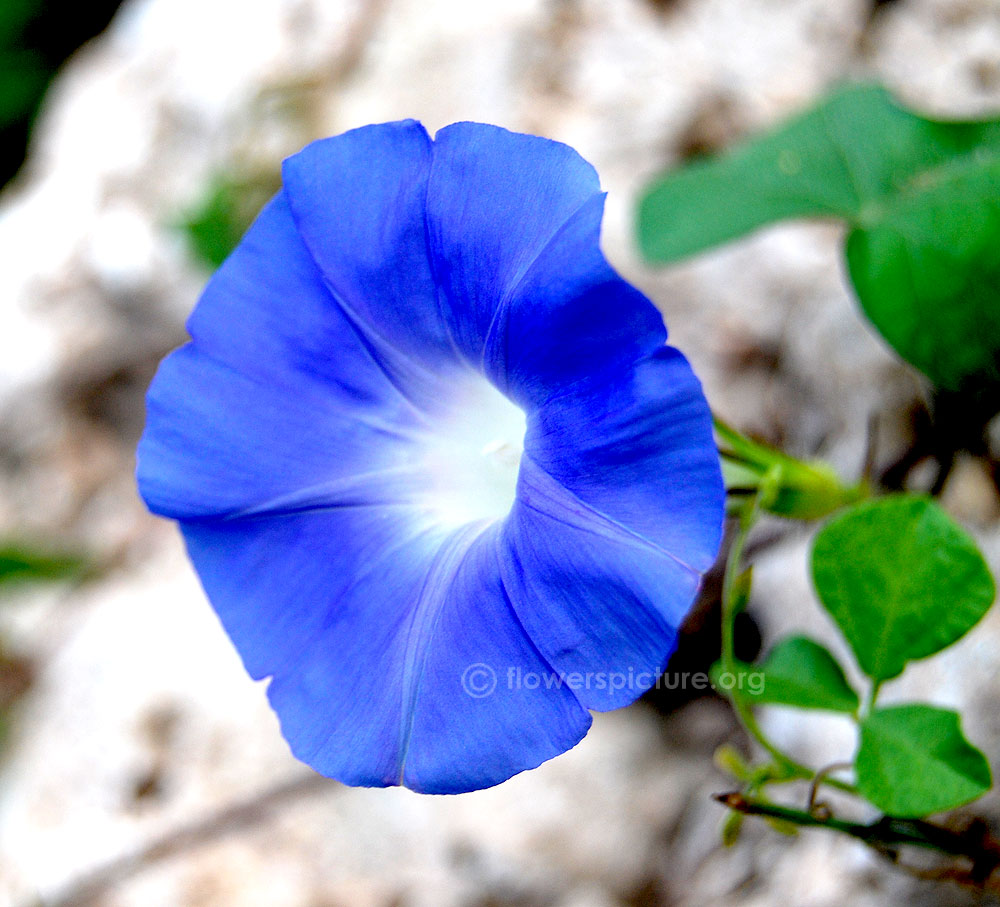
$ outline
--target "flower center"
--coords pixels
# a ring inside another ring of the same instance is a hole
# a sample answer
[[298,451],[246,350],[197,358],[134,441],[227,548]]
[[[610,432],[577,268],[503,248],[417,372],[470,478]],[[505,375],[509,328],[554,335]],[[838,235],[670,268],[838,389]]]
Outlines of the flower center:
[[526,428],[525,413],[484,379],[480,379],[463,387],[449,413],[438,421],[435,435],[429,437],[423,461],[431,480],[423,504],[444,524],[458,526],[474,521],[499,519],[508,513],[515,499],[517,478]]

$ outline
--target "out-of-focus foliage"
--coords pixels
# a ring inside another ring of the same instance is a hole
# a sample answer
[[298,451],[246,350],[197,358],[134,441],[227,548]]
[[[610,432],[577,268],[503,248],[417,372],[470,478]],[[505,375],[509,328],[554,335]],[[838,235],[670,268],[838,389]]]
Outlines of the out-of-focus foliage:
[[13,177],[23,162],[32,124],[49,83],[61,64],[81,45],[104,30],[122,0],[93,0],[87,3],[75,3],[68,0],[4,0],[0,5],[0,187]]
[[651,187],[640,206],[638,230],[642,251],[653,262],[670,262],[785,218],[832,217],[847,221],[846,261],[864,312],[896,351],[943,389],[984,396],[1000,405],[1000,121],[940,123],[900,108],[883,88],[863,85],[840,89],[811,110],[726,153],[696,162],[666,175]]
[[186,234],[197,258],[213,270],[219,266],[236,246],[266,202],[280,187],[280,179],[277,173],[244,178],[221,174],[213,179],[199,204],[179,225]]
[[8,585],[60,580],[81,575],[86,567],[85,561],[78,557],[45,551],[17,542],[0,543],[0,592]]

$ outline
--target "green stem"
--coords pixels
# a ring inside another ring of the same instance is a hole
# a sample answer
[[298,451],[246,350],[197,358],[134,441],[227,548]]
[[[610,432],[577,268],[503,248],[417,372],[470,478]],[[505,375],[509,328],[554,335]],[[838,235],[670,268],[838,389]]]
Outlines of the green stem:
[[[735,624],[738,603],[737,584],[747,539],[759,516],[759,494],[754,494],[743,506],[739,515],[738,530],[729,551],[723,579],[722,600],[722,665],[725,672],[734,673],[737,669],[735,650]],[[764,734],[750,706],[743,698],[739,689],[735,687],[730,693],[731,702],[740,721],[749,735],[755,739],[762,748],[770,754],[780,768],[800,777],[811,777],[812,773],[779,750]]]
[[[724,671],[734,674],[738,668],[735,652],[735,625],[740,597],[737,590],[741,566],[748,537],[759,517],[761,491],[748,500],[745,500],[739,510],[738,530],[730,549],[724,571],[721,606],[722,612],[722,645],[721,662]],[[744,698],[737,686],[729,692],[731,703],[738,718],[745,731],[768,753],[787,780],[805,779],[815,779],[817,772],[788,755],[768,739],[756,718],[751,705]],[[853,785],[835,778],[824,778],[824,783],[848,793],[857,793]]]
[[995,842],[975,832],[957,832],[917,819],[904,819],[884,816],[872,823],[859,823],[762,801],[735,792],[715,795],[716,800],[739,813],[784,821],[802,827],[819,827],[843,833],[860,840],[884,854],[890,853],[905,845],[919,847],[954,856],[965,857],[973,861],[985,878],[1000,865],[1000,855]]
[[[736,666],[735,647],[735,622],[739,597],[736,591],[740,568],[748,536],[756,522],[759,514],[758,504],[760,495],[755,493],[752,497],[742,503],[739,514],[739,527],[728,554],[724,575],[721,600],[722,614],[722,666],[727,671],[734,671]],[[739,699],[738,691],[734,690],[733,701]]]
[[862,714],[862,716],[867,716],[874,710],[877,698],[881,688],[882,681],[877,679],[872,681]]

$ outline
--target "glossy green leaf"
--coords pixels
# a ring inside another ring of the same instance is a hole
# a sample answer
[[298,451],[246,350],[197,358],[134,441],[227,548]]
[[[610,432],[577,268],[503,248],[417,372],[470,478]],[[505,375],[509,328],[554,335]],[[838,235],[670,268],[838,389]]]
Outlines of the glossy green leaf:
[[921,817],[960,806],[978,798],[989,790],[992,784],[990,768],[982,753],[968,742],[961,731],[959,715],[952,711],[926,705],[913,704],[878,709],[865,718],[861,726],[860,745],[855,764],[858,790],[887,815],[910,818]]
[[827,525],[816,538],[812,554],[812,575],[821,602],[843,632],[866,674],[881,681],[897,676],[909,661],[932,655],[956,641],[981,619],[995,599],[994,580],[973,539],[930,498],[910,495],[894,495],[857,505]]
[[[756,665],[739,664],[738,671],[754,681],[741,684],[742,696],[746,701],[758,704],[776,704],[854,714],[859,706],[858,696],[849,684],[840,665],[825,647],[807,637],[789,637],[778,642],[764,661]],[[715,679],[716,686],[724,689],[721,673]]]
[[723,154],[674,171],[654,184],[640,204],[638,232],[641,248],[650,261],[669,262],[745,234],[768,223],[788,218],[831,217],[846,220],[851,228],[847,245],[849,270],[862,307],[871,321],[898,353],[942,388],[1000,395],[1000,122],[939,122],[900,108],[883,88],[863,85],[843,88],[812,109],[771,131]]

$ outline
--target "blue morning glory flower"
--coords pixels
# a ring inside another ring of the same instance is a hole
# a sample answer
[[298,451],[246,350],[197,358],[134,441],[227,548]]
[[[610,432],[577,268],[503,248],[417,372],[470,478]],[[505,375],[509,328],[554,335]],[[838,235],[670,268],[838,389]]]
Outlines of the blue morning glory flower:
[[566,145],[485,125],[458,122],[430,138],[419,122],[406,121],[363,128],[312,144],[283,164],[283,186],[209,284],[187,325],[193,340],[164,360],[148,394],[148,423],[138,451],[138,486],[151,511],[177,520],[205,590],[253,678],[271,678],[267,693],[294,754],[323,774],[357,785],[402,785],[424,792],[459,792],[493,785],[575,746],[591,725],[590,711],[623,707],[655,682],[720,541],[723,489],[707,404],[686,359],[670,345],[658,310],[611,269],[598,248],[604,198],[595,170]]

